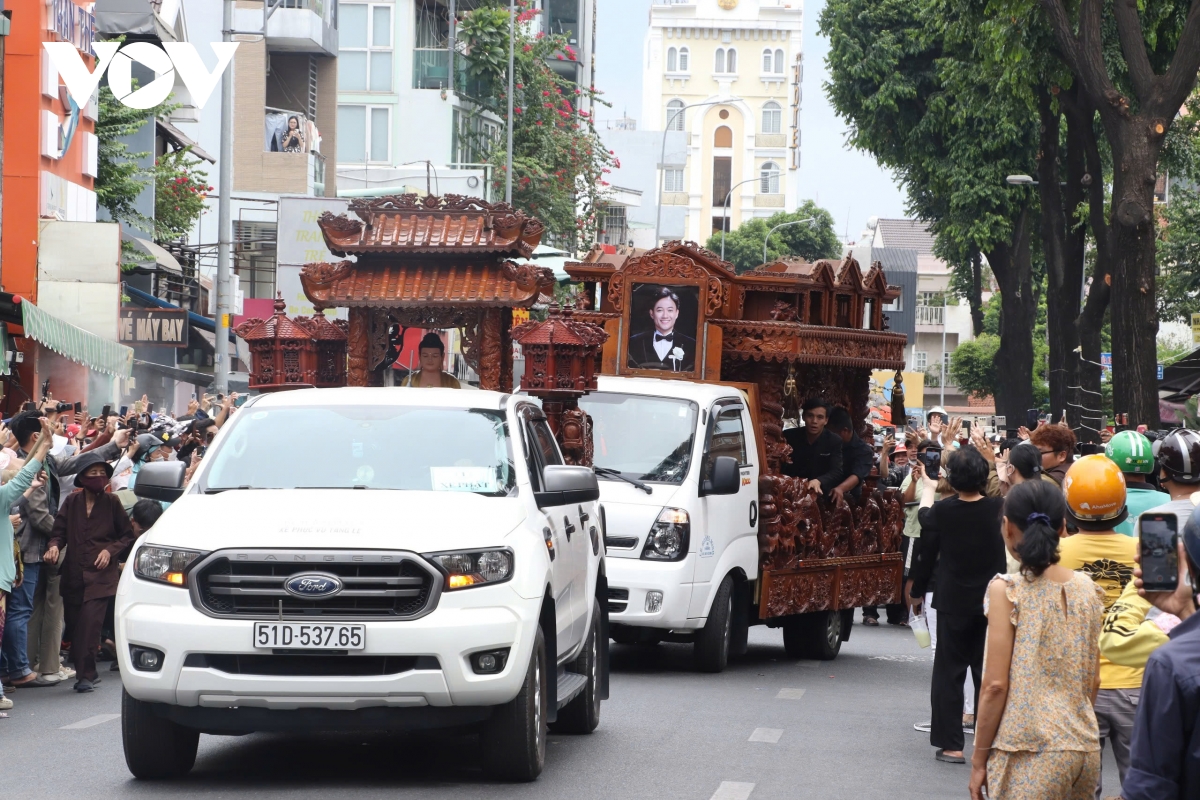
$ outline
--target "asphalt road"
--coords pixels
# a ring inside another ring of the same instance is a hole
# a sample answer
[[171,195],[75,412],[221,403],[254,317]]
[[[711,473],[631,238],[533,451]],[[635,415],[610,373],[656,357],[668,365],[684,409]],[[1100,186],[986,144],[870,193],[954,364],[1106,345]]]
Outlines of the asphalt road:
[[[969,767],[936,763],[927,735],[913,731],[912,723],[929,718],[930,653],[919,649],[907,629],[865,628],[856,623],[837,661],[797,663],[784,657],[780,632],[759,627],[751,630],[749,654],[720,675],[699,674],[692,667],[690,646],[662,644],[652,648],[613,646],[611,699],[603,705],[600,728],[590,736],[551,736],[544,775],[534,784],[490,784],[474,767],[477,745],[471,737],[429,736],[260,734],[237,738],[202,736],[196,766],[186,779],[170,783],[139,783],[126,770],[121,746],[119,675],[106,672],[93,695],[77,695],[66,686],[17,690],[8,719],[0,719],[0,791],[9,798],[148,797],[288,797],[491,798],[740,800],[966,798]],[[1115,762],[1105,753],[1105,797],[1119,792]]]

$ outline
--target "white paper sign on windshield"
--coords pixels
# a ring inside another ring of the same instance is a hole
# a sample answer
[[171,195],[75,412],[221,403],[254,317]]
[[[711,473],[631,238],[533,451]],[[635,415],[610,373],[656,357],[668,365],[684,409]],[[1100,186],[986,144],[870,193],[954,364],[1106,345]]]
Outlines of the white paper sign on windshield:
[[494,468],[485,466],[445,467],[436,467],[430,467],[432,490],[437,491],[449,491],[493,493],[499,491]]

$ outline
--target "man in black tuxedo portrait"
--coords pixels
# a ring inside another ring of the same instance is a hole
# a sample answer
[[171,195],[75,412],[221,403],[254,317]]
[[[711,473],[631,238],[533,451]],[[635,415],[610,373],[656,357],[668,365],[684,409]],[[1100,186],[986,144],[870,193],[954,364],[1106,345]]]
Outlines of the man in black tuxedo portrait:
[[689,372],[694,370],[696,343],[694,338],[675,330],[675,326],[680,314],[680,296],[668,286],[661,286],[652,295],[653,302],[648,313],[654,329],[631,335],[629,339],[627,366],[631,368],[662,370],[680,372]]

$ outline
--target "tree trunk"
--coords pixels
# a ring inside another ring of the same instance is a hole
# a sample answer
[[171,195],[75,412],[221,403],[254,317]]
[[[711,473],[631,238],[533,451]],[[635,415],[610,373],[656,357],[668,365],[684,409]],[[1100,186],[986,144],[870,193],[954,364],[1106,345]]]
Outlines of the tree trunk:
[[977,338],[983,333],[984,315],[982,300],[982,270],[981,253],[973,248],[971,256],[971,291],[968,299],[972,321],[973,335]]
[[[1084,124],[1091,125],[1079,115],[1068,114],[1065,148],[1060,146],[1061,126],[1059,112],[1053,109],[1050,93],[1038,91],[1038,106],[1041,123],[1040,159],[1038,169],[1044,255],[1047,268],[1047,316],[1049,347],[1049,395],[1051,410],[1057,420],[1065,410],[1068,424],[1085,441],[1099,441],[1094,418],[1084,428],[1085,405],[1079,395],[1081,360],[1075,350],[1080,346],[1080,319],[1087,227],[1074,223],[1074,211],[1084,199],[1086,167],[1086,145]],[[1059,94],[1063,108],[1078,108],[1073,89]],[[1060,177],[1065,174],[1065,186],[1060,186]]]
[[997,414],[1007,416],[1013,428],[1024,421],[1027,409],[1033,407],[1032,377],[1033,369],[1033,352],[1032,335],[1036,320],[1036,303],[1032,283],[1029,233],[1029,210],[1024,209],[1015,222],[1010,243],[993,248],[987,255],[1001,292],[1000,345],[995,358],[997,392],[995,398]]
[[1119,131],[1109,131],[1109,143],[1120,140],[1120,147],[1114,147],[1114,163],[1121,166],[1114,173],[1110,239],[1112,246],[1112,285],[1113,400],[1114,414],[1128,413],[1129,425],[1145,424],[1155,430],[1159,424],[1156,365],[1157,361],[1156,341],[1158,329],[1155,287],[1155,241],[1153,196],[1161,137],[1152,135],[1150,120],[1134,117],[1119,124]]

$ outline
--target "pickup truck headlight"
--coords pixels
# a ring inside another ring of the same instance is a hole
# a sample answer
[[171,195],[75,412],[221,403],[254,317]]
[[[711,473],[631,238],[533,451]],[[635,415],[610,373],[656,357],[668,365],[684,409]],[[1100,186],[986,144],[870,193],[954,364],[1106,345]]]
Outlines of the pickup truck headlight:
[[144,546],[138,550],[134,563],[135,574],[139,577],[148,580],[166,583],[177,586],[186,586],[186,568],[205,553],[199,551],[178,549],[153,546]]
[[497,548],[486,550],[425,554],[426,558],[436,565],[446,576],[445,590],[450,591],[482,585],[491,585],[509,580],[513,574],[514,558],[512,550],[507,548]]
[[648,534],[641,557],[642,560],[679,561],[686,557],[689,548],[690,520],[687,510],[667,507],[663,509]]

